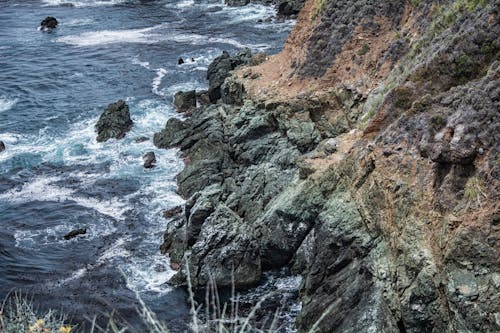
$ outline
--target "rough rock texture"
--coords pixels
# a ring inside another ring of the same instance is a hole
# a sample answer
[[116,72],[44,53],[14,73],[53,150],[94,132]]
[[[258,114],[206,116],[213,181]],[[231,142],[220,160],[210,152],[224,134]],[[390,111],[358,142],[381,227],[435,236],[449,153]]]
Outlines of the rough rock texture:
[[295,15],[299,13],[305,2],[305,0],[224,0],[224,3],[229,6],[235,7],[239,7],[247,5],[250,3],[273,4],[277,6],[278,14],[287,17]]
[[209,66],[207,72],[207,78],[209,81],[209,87],[208,92],[210,99],[210,101],[214,103],[221,98],[221,87],[225,80],[228,76],[229,72],[233,70],[239,66],[244,64],[248,64],[252,60],[252,55],[251,50],[247,48],[237,53],[235,56],[231,57],[228,52],[224,51],[222,55],[214,59],[214,60]]
[[174,102],[173,102],[175,107],[178,112],[184,112],[192,110],[197,107],[196,106],[196,92],[197,91],[194,90],[185,92],[181,91],[177,92],[174,96]]
[[154,152],[147,152],[143,157],[143,167],[146,168],[151,168],[155,167],[157,160],[156,161],[156,156]]
[[95,127],[97,132],[97,142],[103,142],[111,138],[119,139],[124,137],[125,135],[130,129],[133,123],[131,119],[128,106],[122,99],[117,102],[110,104],[107,108],[101,115]]
[[[182,283],[189,268],[195,287],[204,285],[211,274],[219,286],[230,286],[232,271],[237,289],[257,284],[265,270],[289,266],[303,277],[301,289],[302,309],[296,324],[300,332],[307,332],[316,324],[319,332],[494,332],[500,331],[499,194],[500,25],[498,1],[461,0],[449,1],[310,1],[306,3],[284,52],[257,66],[242,68],[219,77],[222,103],[201,107],[187,120],[170,119],[163,131],[155,135],[155,144],[161,148],[180,147],[187,165],[178,177],[179,193],[187,199],[183,214],[169,222],[162,248],[180,268],[173,282]],[[227,68],[228,54],[211,67]],[[189,257],[189,267],[182,260]]]

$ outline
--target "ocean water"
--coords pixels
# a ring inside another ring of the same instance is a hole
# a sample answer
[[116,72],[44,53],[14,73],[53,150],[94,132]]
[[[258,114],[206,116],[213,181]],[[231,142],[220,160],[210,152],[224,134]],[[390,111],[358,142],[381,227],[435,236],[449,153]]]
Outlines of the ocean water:
[[[174,273],[169,267],[168,258],[160,254],[159,249],[167,222],[161,212],[184,202],[176,193],[175,176],[183,167],[177,150],[158,150],[152,143],[153,134],[162,129],[169,117],[180,117],[172,108],[172,95],[179,90],[207,88],[206,70],[211,60],[225,50],[232,52],[247,46],[256,51],[278,53],[294,21],[262,23],[256,21],[275,15],[274,8],[253,4],[242,8],[228,8],[219,0],[148,1],[100,0],[43,0],[39,1],[3,0],[0,4],[0,139],[8,148],[0,154],[0,301],[13,289],[32,297],[40,309],[53,308],[69,313],[74,323],[113,311],[133,325],[137,325],[136,292],[174,331],[183,331],[190,315],[185,291],[171,288],[166,282]],[[134,126],[124,139],[97,143],[94,125],[105,107],[118,99],[125,99],[129,105]],[[50,34],[36,30],[40,21],[48,15],[57,17],[61,25]],[[146,171],[142,166],[142,155],[150,150],[157,154],[158,166]],[[67,241],[62,236],[74,228],[87,228],[87,235]],[[177,57],[183,57],[186,63],[177,66]],[[134,140],[143,137],[150,139],[140,143]]]

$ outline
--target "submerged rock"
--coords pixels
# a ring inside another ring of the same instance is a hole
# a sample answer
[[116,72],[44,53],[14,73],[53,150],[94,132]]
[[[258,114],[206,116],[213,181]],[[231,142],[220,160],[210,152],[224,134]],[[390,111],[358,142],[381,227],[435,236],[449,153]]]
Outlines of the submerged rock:
[[3,141],[0,141],[0,152],[3,152],[6,148],[6,147]]
[[86,234],[87,230],[86,228],[82,228],[80,229],[76,229],[71,231],[65,235],[64,234],[64,239],[67,240],[69,240],[76,237],[80,235],[82,235]]
[[110,104],[107,108],[101,115],[95,127],[97,132],[97,142],[104,142],[111,138],[122,139],[130,129],[133,123],[130,117],[129,108],[127,104],[122,100],[117,101],[117,102]]
[[182,57],[179,57],[178,60],[178,65],[184,64],[184,61]]
[[56,18],[54,17],[48,16],[50,17],[46,17],[40,24],[40,29],[44,31],[50,31],[54,29],[58,26],[58,22]]

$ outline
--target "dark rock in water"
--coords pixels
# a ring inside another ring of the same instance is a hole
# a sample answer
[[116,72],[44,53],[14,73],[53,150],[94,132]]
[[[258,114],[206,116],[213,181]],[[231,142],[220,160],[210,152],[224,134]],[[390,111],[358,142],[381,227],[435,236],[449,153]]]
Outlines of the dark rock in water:
[[180,65],[184,63],[184,61],[182,57],[179,57],[178,60],[178,65]]
[[3,141],[0,141],[0,152],[3,152],[6,148],[6,147]]
[[56,18],[49,16],[50,17],[46,17],[40,24],[40,28],[45,31],[49,31],[56,28],[58,26],[58,22]]
[[233,70],[239,66],[250,63],[252,58],[252,54],[250,49],[246,48],[236,54],[235,56],[231,57],[228,52],[224,51],[222,55],[214,59],[212,63],[209,66],[207,72],[207,78],[209,81],[209,87],[208,92],[211,102],[214,103],[221,98],[221,87],[225,80],[228,76],[230,71]]
[[280,0],[278,3],[278,14],[285,16],[291,16],[296,15],[299,13],[303,6],[305,2],[305,0]]
[[76,229],[71,231],[64,236],[65,241],[66,240],[69,240],[78,236],[78,235],[82,235],[86,234],[87,230],[86,228],[81,228],[83,229]]
[[156,164],[157,160],[154,152],[148,152],[143,156],[144,164],[143,163],[144,168],[153,168]]
[[182,206],[177,206],[163,212],[163,217],[167,219],[177,216],[182,213]]
[[174,96],[174,105],[177,111],[180,112],[185,112],[193,109],[196,108],[196,92],[197,91],[194,90],[185,92],[181,91],[177,92]]
[[150,139],[147,137],[140,137],[136,139],[135,140],[136,143],[140,143],[148,141]]
[[234,7],[239,7],[244,6],[250,3],[250,0],[224,0],[224,3],[229,6]]
[[122,139],[130,129],[133,123],[130,117],[129,108],[127,104],[122,100],[120,100],[115,103],[110,104],[100,117],[95,127],[97,132],[97,142],[104,142],[111,138]]

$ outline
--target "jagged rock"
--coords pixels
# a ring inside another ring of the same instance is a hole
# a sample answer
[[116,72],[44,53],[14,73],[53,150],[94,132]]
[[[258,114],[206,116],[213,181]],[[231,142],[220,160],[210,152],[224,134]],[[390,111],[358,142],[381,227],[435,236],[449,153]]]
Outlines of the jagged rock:
[[184,64],[184,61],[182,57],[179,57],[178,60],[178,65]]
[[252,1],[248,0],[224,0],[224,3],[229,6],[236,7],[244,6],[250,3]]
[[286,16],[296,15],[299,13],[303,6],[305,2],[305,0],[279,0],[277,6],[278,4],[278,14]]
[[0,153],[4,151],[6,148],[6,147],[3,141],[0,141]]
[[58,27],[58,22],[56,18],[49,16],[42,20],[40,24],[40,29],[44,31],[50,31]]
[[[500,285],[497,246],[499,218],[495,211],[500,174],[498,170],[498,126],[499,76],[497,11],[491,3],[449,3],[435,11],[435,1],[423,0],[408,7],[405,1],[380,2],[343,0],[317,3],[309,15],[301,15],[284,54],[292,59],[288,78],[311,82],[321,90],[285,97],[254,88],[284,87],[259,80],[250,81],[250,76],[263,67],[243,69],[243,80],[226,73],[234,67],[228,54],[221,56],[211,69],[219,78],[217,104],[200,107],[187,121],[172,120],[155,137],[162,147],[179,146],[187,161],[185,169],[178,177],[179,193],[187,199],[184,214],[168,224],[162,248],[169,253],[179,272],[173,282],[184,282],[187,268],[182,259],[190,257],[190,273],[196,288],[206,283],[210,272],[215,272],[216,284],[229,287],[231,266],[241,263],[234,282],[241,289],[258,282],[261,272],[289,266],[304,278],[300,293],[302,308],[297,324],[298,331],[309,331],[321,317],[317,332],[498,332],[498,289]],[[344,57],[336,75],[320,76],[332,67],[340,54]],[[370,53],[360,58],[356,53],[365,43],[370,45]],[[323,91],[321,80],[333,86]],[[393,29],[401,29],[401,36],[394,37]],[[386,47],[378,49],[380,40]],[[352,131],[363,127],[365,132]]]
[[167,219],[169,219],[177,216],[181,214],[183,210],[182,206],[176,206],[172,208],[164,211],[163,213],[163,217]]
[[209,91],[204,90],[202,91],[197,91],[196,94],[197,103],[201,106],[204,106],[210,104],[210,98],[208,92]]
[[231,57],[228,52],[224,51],[222,55],[214,59],[208,68],[207,73],[207,78],[209,81],[209,87],[208,92],[211,102],[214,103],[221,98],[221,91],[220,89],[226,78],[229,74],[229,72],[239,66],[250,62],[252,58],[252,54],[250,49],[247,48],[241,51],[240,51]]
[[64,239],[67,240],[69,240],[76,237],[80,235],[82,235],[86,234],[87,230],[86,228],[81,228],[83,229],[76,229],[71,231],[65,235],[64,234]]
[[239,81],[234,81],[228,78],[224,82],[221,87],[221,98],[223,102],[227,104],[242,105],[244,97],[245,90],[243,85]]
[[147,152],[143,157],[143,167],[146,168],[151,168],[155,167],[157,160],[156,161],[156,156],[154,152]]
[[115,103],[110,104],[107,108],[101,115],[95,127],[97,132],[97,142],[104,142],[111,138],[122,139],[130,129],[133,123],[130,117],[129,108],[127,104],[122,100],[120,100]]
[[194,90],[185,92],[181,91],[177,92],[174,96],[174,105],[177,111],[180,112],[184,112],[192,110],[197,107],[196,106],[196,92],[197,91]]

